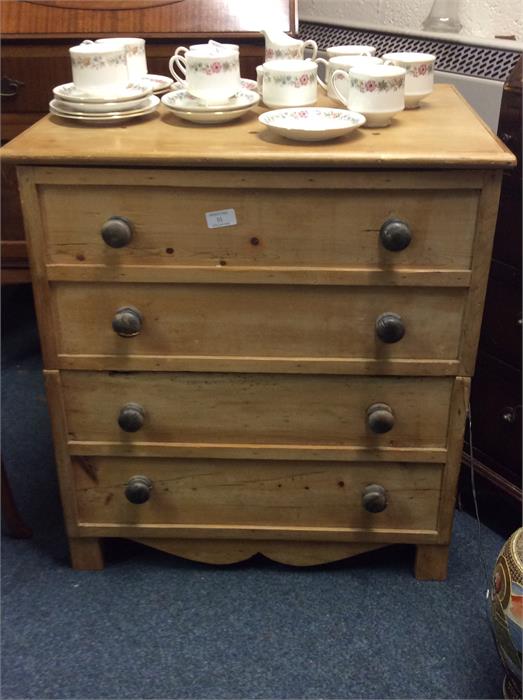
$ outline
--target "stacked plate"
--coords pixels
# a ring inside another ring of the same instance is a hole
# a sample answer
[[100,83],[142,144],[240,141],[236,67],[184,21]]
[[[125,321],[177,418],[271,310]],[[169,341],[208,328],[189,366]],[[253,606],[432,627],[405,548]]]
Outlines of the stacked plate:
[[260,96],[256,91],[256,81],[247,79],[241,79],[241,88],[236,94],[232,96],[222,105],[209,105],[201,99],[194,96],[177,84],[173,87],[172,91],[164,95],[161,99],[162,103],[178,117],[192,122],[212,124],[227,122],[240,117],[247,112],[260,101]]
[[160,101],[158,97],[153,94],[152,83],[142,81],[135,83],[129,84],[123,91],[103,97],[85,94],[78,90],[73,82],[58,86],[53,89],[54,99],[49,103],[50,113],[68,119],[89,123],[107,123],[123,121],[148,114],[156,109]]

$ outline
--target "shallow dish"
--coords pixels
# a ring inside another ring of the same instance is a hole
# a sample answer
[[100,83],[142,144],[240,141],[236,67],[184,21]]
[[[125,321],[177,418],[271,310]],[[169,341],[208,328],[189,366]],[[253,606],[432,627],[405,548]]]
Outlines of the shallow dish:
[[141,81],[150,86],[154,94],[169,89],[173,85],[174,81],[172,78],[165,76],[150,74],[148,74],[142,78],[141,77]]
[[148,107],[150,104],[150,96],[147,97],[123,102],[90,103],[80,102],[69,102],[57,98],[52,101],[55,108],[67,113],[77,113],[83,115],[93,115],[97,114],[101,115],[114,112],[135,111]]
[[318,141],[336,138],[357,129],[365,123],[365,117],[358,113],[343,109],[308,107],[298,107],[294,108],[280,109],[267,112],[259,116],[259,121],[272,131],[290,139],[302,141]]
[[230,111],[236,111],[242,109],[248,109],[256,105],[260,100],[259,94],[253,91],[243,89],[238,93],[230,97],[224,105],[214,105],[210,106],[200,99],[192,95],[186,90],[172,90],[161,98],[163,104],[170,109],[178,111],[185,111],[193,113],[199,112],[208,114],[212,113]]
[[203,124],[216,124],[228,122],[238,118],[250,111],[251,107],[245,107],[236,110],[205,112],[200,112],[180,111],[169,108],[177,117],[194,123]]
[[151,85],[137,81],[130,84],[122,90],[106,96],[87,94],[79,90],[73,83],[69,83],[57,86],[53,89],[53,93],[56,98],[67,101],[93,104],[97,103],[116,102],[121,102],[139,99],[151,94],[152,90]]
[[93,114],[64,111],[56,106],[57,100],[52,100],[49,104],[50,113],[63,118],[81,121],[91,123],[107,123],[129,119],[147,114],[155,110],[160,101],[158,97],[152,95],[148,97],[147,106],[141,109],[129,111],[121,111],[99,114]]

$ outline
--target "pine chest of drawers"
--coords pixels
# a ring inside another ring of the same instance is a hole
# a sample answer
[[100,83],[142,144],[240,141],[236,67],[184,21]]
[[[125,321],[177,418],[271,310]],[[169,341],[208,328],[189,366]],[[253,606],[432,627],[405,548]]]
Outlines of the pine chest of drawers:
[[296,144],[267,134],[254,113],[226,126],[191,127],[162,111],[125,127],[87,128],[47,117],[3,148],[3,156],[17,167],[27,233],[62,497],[74,567],[101,568],[101,538],[122,537],[201,561],[226,564],[261,552],[276,560],[301,565],[330,561],[396,542],[417,545],[416,574],[419,578],[445,578],[470,379],[473,372],[502,171],[514,159],[450,86],[439,86],[421,109],[400,114],[389,129],[366,130],[327,144]]

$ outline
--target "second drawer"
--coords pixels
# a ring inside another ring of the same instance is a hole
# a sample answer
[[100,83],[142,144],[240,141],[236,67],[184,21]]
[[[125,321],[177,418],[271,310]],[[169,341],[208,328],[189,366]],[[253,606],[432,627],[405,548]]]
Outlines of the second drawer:
[[125,368],[133,368],[129,358],[141,356],[184,357],[348,359],[455,360],[459,357],[463,311],[467,290],[461,288],[362,287],[355,286],[198,284],[174,284],[54,283],[53,296],[59,327],[58,350],[61,355],[112,357],[112,369],[121,367],[114,360],[126,361]]

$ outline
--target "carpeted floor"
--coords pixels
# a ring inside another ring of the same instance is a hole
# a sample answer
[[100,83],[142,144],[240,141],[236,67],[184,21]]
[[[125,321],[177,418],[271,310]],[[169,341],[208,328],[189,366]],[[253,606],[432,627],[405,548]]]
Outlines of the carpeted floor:
[[[19,507],[35,534],[30,541],[2,538],[2,698],[501,698],[502,674],[486,617],[485,578],[478,554],[478,524],[466,513],[457,513],[446,583],[417,582],[412,575],[413,548],[396,546],[331,565],[302,569],[287,567],[258,558],[238,566],[216,567],[189,562],[123,541],[111,541],[107,549],[107,566],[103,572],[73,572],[69,567],[58,496],[47,411],[40,371],[41,363],[28,286],[4,292],[2,412],[3,454]],[[504,540],[485,526],[482,530],[482,550],[489,570]]]

